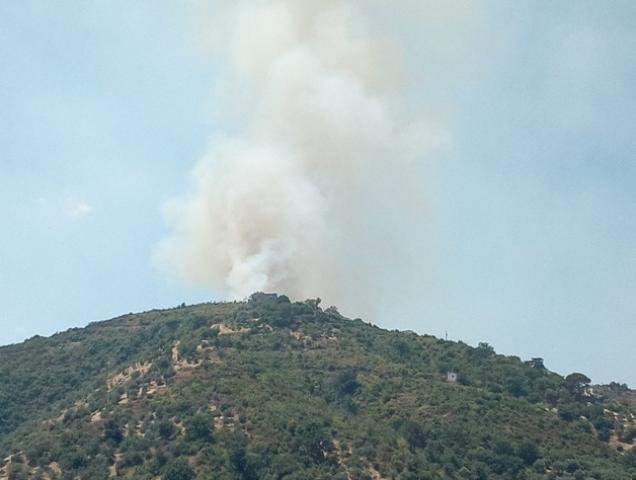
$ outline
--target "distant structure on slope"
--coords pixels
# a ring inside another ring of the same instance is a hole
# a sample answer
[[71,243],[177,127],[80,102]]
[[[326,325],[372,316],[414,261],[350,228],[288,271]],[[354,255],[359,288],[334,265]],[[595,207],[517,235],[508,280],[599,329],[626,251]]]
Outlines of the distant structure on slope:
[[271,302],[276,302],[278,297],[277,293],[272,293],[256,292],[250,296],[249,300],[256,304],[263,304]]
[[453,371],[448,371],[446,377],[447,382],[452,383],[456,383],[458,379],[458,377],[457,373]]

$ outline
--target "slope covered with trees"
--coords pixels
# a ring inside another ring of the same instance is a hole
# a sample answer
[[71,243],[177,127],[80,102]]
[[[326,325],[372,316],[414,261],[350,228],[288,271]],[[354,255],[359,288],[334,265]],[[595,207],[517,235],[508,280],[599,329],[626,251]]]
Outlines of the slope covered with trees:
[[371,479],[636,479],[636,395],[619,384],[592,388],[586,375],[572,374],[564,378],[547,370],[540,358],[527,361],[496,354],[486,343],[475,347],[407,332],[387,331],[361,321],[343,318],[335,308],[321,309],[317,300],[292,303],[285,297],[260,294],[243,303],[214,303],[129,315],[44,338],[35,337],[22,344],[0,348],[0,479],[98,479],[117,478],[178,480],[201,479]]

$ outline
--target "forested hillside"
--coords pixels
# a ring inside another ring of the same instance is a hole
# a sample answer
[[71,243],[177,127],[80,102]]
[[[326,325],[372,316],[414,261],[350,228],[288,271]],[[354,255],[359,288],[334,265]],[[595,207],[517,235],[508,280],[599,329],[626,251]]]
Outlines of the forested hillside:
[[44,338],[36,336],[24,343],[0,348],[0,479],[98,479],[115,478],[180,480],[243,479],[291,480],[310,479],[576,479],[636,479],[636,394],[623,385],[591,386],[583,373],[561,376],[547,370],[539,358],[526,361],[496,354],[487,343],[474,347],[407,332],[387,331],[361,321],[344,318],[333,307],[322,310],[318,300],[292,303],[284,296],[257,294],[248,302],[206,304],[128,315]]

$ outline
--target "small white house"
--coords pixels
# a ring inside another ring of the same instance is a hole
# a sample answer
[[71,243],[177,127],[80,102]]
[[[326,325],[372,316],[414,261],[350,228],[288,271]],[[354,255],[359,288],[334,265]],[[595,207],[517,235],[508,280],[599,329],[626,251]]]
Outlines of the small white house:
[[448,371],[447,374],[446,378],[448,382],[452,383],[456,383],[458,378],[457,373],[452,371]]

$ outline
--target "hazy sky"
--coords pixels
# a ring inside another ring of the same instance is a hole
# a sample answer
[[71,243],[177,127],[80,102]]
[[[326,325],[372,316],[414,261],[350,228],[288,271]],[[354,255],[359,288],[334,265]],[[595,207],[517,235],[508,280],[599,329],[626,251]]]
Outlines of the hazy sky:
[[[382,316],[378,321],[384,327],[410,329],[474,343],[486,340],[502,353],[544,357],[547,365],[563,374],[579,369],[598,381],[618,380],[636,386],[636,153],[636,3],[631,1],[434,2],[370,0],[369,24],[394,40],[404,55],[408,104],[439,119],[449,134],[450,146],[436,164],[434,203],[436,229],[430,289],[422,293],[421,308]],[[0,243],[0,345],[129,312],[218,298],[215,293],[183,285],[153,265],[152,252],[167,232],[160,210],[165,201],[187,190],[187,173],[206,150],[210,137],[224,127],[215,87],[221,67],[202,41],[207,38],[199,8],[183,8],[181,2],[0,2],[0,214],[3,220]]]

